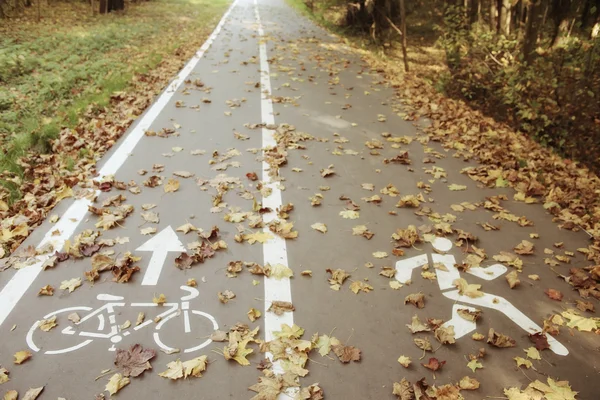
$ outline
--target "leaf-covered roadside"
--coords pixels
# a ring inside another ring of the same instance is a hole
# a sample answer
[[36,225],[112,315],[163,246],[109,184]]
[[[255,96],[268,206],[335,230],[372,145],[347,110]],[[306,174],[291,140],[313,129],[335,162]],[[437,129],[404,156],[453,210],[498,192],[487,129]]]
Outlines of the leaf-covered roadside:
[[[0,77],[0,132],[3,152],[0,156],[0,258],[10,255],[61,199],[77,196],[76,186],[95,174],[95,161],[109,149],[139,115],[150,105],[154,98],[198,48],[216,24],[227,5],[227,1],[209,2],[203,6],[184,0],[172,2],[145,2],[131,6],[125,15],[83,17],[90,9],[84,4],[58,3],[49,10],[62,18],[45,18],[41,24],[21,24],[17,21],[3,21],[3,50],[0,54],[0,65],[5,74]],[[63,46],[57,46],[44,57],[35,57],[35,53],[42,51],[61,36],[68,46],[74,40],[86,55],[74,63],[71,55]],[[128,23],[129,36],[114,41],[115,32]],[[113,40],[102,43],[103,33]],[[148,25],[153,27],[152,37],[146,32]],[[77,20],[77,25],[69,24],[70,20]],[[190,8],[202,11],[190,13]]]
[[576,286],[584,297],[591,295],[598,298],[600,294],[593,283],[600,278],[600,187],[600,180],[597,175],[578,163],[563,158],[529,138],[471,108],[463,102],[446,97],[425,81],[413,74],[404,74],[393,63],[382,63],[374,54],[362,51],[363,59],[384,75],[397,92],[399,103],[397,109],[407,120],[416,121],[423,118],[429,119],[432,123],[424,129],[430,140],[441,143],[443,147],[453,152],[454,157],[464,160],[474,160],[481,164],[476,167],[468,167],[460,171],[472,179],[490,188],[510,186],[516,190],[513,200],[528,203],[543,202],[543,207],[554,216],[554,220],[562,230],[585,231],[590,237],[590,246],[577,250],[586,256],[591,265],[581,269],[589,276],[591,286],[577,286],[573,280],[568,282]]

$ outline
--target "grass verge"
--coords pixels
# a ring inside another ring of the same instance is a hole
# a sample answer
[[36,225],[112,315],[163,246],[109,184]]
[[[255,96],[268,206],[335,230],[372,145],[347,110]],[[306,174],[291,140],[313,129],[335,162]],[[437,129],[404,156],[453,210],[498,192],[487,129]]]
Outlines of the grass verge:
[[[50,151],[52,142],[63,128],[75,128],[83,114],[91,109],[108,107],[113,93],[127,90],[135,76],[153,70],[167,57],[177,57],[176,50],[190,43],[195,44],[212,30],[230,2],[229,0],[154,0],[149,2],[128,3],[125,12],[105,15],[92,15],[88,4],[80,3],[54,3],[42,10],[42,19],[38,24],[35,9],[27,9],[21,18],[4,20],[0,29],[0,144],[3,150],[0,154],[0,172],[7,172],[22,178],[23,169],[18,160],[29,152],[44,153]],[[8,190],[10,201],[19,198],[18,187],[12,182],[3,181],[2,185]]]

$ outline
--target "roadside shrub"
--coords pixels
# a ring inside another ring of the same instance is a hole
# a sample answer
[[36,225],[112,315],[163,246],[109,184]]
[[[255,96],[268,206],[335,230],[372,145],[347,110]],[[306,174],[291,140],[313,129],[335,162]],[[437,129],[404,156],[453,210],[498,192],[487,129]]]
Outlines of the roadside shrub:
[[485,26],[474,25],[470,30],[462,29],[457,16],[450,14],[446,16],[446,29],[454,33],[441,36],[440,43],[447,55],[447,63],[452,78],[445,81],[444,91],[454,96],[470,101],[472,105],[493,116],[534,137],[545,145],[552,146],[565,156],[582,161],[596,171],[600,171],[600,71],[600,38],[585,40],[576,37],[565,40],[559,46],[546,50],[538,49],[537,54],[528,66],[521,62],[521,45],[518,38],[494,34]]

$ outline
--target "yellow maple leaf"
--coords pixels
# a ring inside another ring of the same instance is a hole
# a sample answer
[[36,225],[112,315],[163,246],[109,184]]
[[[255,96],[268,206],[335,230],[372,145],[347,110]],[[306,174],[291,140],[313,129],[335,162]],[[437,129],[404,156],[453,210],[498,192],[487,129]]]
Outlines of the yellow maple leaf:
[[481,285],[477,284],[469,284],[464,278],[460,278],[453,281],[453,285],[457,287],[460,295],[465,295],[472,298],[482,297],[485,293],[480,292]]
[[270,240],[274,238],[270,233],[262,231],[258,231],[251,234],[243,234],[242,239],[246,241],[250,244],[253,244],[257,242],[263,244]]

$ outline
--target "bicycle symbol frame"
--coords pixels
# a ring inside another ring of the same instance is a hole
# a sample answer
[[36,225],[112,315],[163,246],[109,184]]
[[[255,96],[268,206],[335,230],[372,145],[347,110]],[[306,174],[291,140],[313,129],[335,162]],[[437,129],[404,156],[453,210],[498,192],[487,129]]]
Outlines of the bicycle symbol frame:
[[[78,350],[90,344],[96,339],[108,339],[113,345],[107,350],[112,351],[116,350],[115,344],[119,343],[126,337],[154,323],[154,319],[149,319],[134,327],[132,331],[120,329],[116,321],[115,309],[126,306],[123,297],[106,294],[99,294],[96,299],[108,302],[96,309],[85,306],[77,306],[61,309],[50,313],[34,323],[27,333],[26,340],[29,347],[36,352],[42,350],[34,343],[33,336],[42,321],[59,314],[78,312],[90,312],[73,325],[77,326],[98,317],[98,325],[95,332],[82,330],[78,332],[72,325],[61,330],[61,334],[84,338],[82,342],[67,348],[55,350],[45,350],[44,354],[53,355],[62,354]],[[160,337],[161,330],[167,323],[183,313],[184,333],[191,333],[190,316],[194,315],[208,319],[215,331],[219,328],[216,319],[210,314],[200,311],[190,309],[190,300],[199,296],[199,291],[193,287],[181,286],[180,288],[190,294],[181,297],[181,303],[165,303],[161,307],[167,309],[155,317],[161,320],[155,324],[154,340],[159,347],[167,353],[176,351],[176,348],[164,344]],[[190,353],[201,349],[213,342],[209,338],[198,345],[181,350],[185,353]],[[159,307],[154,303],[131,303],[130,307]],[[102,333],[107,324],[106,315],[110,326],[110,332]]]

